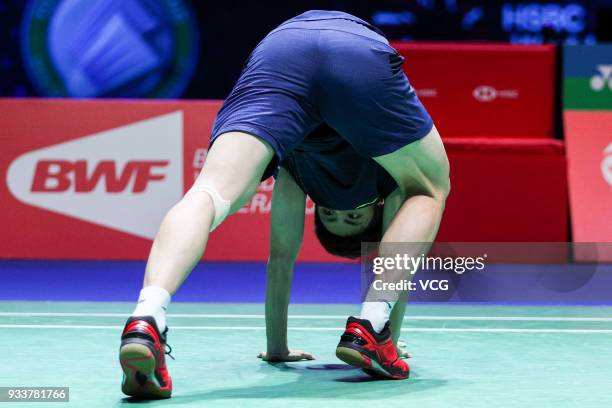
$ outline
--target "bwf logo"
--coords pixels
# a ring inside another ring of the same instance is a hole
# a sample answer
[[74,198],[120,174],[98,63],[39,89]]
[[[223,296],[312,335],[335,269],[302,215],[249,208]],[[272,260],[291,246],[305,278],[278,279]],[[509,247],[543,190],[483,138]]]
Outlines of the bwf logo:
[[19,200],[30,205],[149,239],[154,238],[158,226],[168,209],[183,196],[183,112],[173,112],[30,152],[19,157],[12,162],[7,173],[7,184],[11,193]]
[[590,86],[592,90],[598,92],[602,91],[606,86],[612,91],[612,65],[598,65],[597,67],[598,73],[590,78]]
[[155,174],[155,169],[168,167],[169,161],[130,161],[120,170],[113,160],[103,160],[93,166],[88,165],[86,160],[69,161],[65,160],[41,160],[37,164],[32,183],[31,192],[65,192],[71,190],[78,193],[87,193],[93,191],[98,185],[103,184],[107,193],[119,193],[128,190],[134,193],[141,193],[145,192],[150,182],[161,181],[166,178],[164,173]]

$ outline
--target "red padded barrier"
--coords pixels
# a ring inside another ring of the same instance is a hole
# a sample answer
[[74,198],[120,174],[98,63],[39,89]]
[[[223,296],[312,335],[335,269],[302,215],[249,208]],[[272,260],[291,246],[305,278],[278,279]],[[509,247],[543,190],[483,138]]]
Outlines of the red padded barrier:
[[563,142],[547,139],[483,138],[452,138],[444,140],[451,166],[451,191],[437,241],[540,242],[568,241],[568,210],[566,165]]
[[422,101],[433,117],[440,132],[445,137],[553,137],[553,122],[555,71],[555,48],[551,46],[532,46],[497,44],[409,43],[394,42],[393,46],[406,58],[404,69]]

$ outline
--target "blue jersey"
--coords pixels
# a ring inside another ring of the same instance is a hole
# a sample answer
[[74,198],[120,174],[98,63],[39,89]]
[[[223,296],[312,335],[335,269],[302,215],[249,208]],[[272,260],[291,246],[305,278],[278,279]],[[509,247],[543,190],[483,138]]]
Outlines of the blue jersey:
[[372,159],[361,155],[343,138],[335,131],[327,125],[322,125],[310,134],[281,162],[281,166],[287,170],[303,191],[307,193],[316,204],[329,208],[339,210],[349,210],[375,203],[384,198],[394,190],[397,186],[392,177],[379,165]]
[[346,13],[316,10],[307,12],[284,23],[270,33],[253,51],[238,81],[218,114],[212,133],[211,143],[223,133],[236,131],[250,134],[267,142],[275,150],[275,158],[263,177],[271,175],[279,164],[286,168],[301,188],[319,205],[338,210],[352,209],[382,199],[396,188],[395,182],[372,158],[390,153],[427,135],[434,125],[401,68],[403,59],[389,44],[380,31],[365,21]]

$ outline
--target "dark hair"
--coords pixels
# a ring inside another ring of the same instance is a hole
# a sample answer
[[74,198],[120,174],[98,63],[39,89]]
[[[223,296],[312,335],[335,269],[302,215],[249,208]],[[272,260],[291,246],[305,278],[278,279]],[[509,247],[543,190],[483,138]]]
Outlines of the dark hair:
[[361,242],[379,242],[382,238],[382,223],[383,205],[379,203],[374,206],[374,214],[371,221],[365,230],[358,234],[349,236],[339,236],[332,233],[326,228],[320,218],[318,211],[318,206],[315,205],[315,221],[314,225],[315,229],[315,233],[318,239],[327,252],[333,255],[344,257],[352,259],[358,259],[361,255]]

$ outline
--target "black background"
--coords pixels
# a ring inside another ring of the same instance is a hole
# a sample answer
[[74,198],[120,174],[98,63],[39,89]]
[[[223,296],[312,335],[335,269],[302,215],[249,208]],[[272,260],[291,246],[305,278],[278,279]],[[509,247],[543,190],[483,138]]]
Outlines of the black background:
[[[512,37],[501,28],[501,9],[504,4],[523,5],[531,3],[582,4],[588,11],[586,33],[594,33],[599,40],[612,40],[611,0],[538,1],[494,0],[385,0],[374,1],[360,0],[311,1],[297,0],[276,1],[253,0],[190,0],[190,4],[198,21],[200,33],[200,52],[196,72],[183,98],[224,98],[230,90],[252,48],[272,29],[283,21],[310,9],[342,10],[371,21],[376,13],[382,11],[412,13],[415,17],[414,23],[402,25],[379,25],[390,39],[462,41],[508,41]],[[0,96],[37,96],[24,70],[20,50],[20,23],[28,0],[0,0]],[[482,18],[467,30],[462,24],[463,16],[476,6],[482,9]],[[548,40],[565,40],[564,34],[554,34]]]

